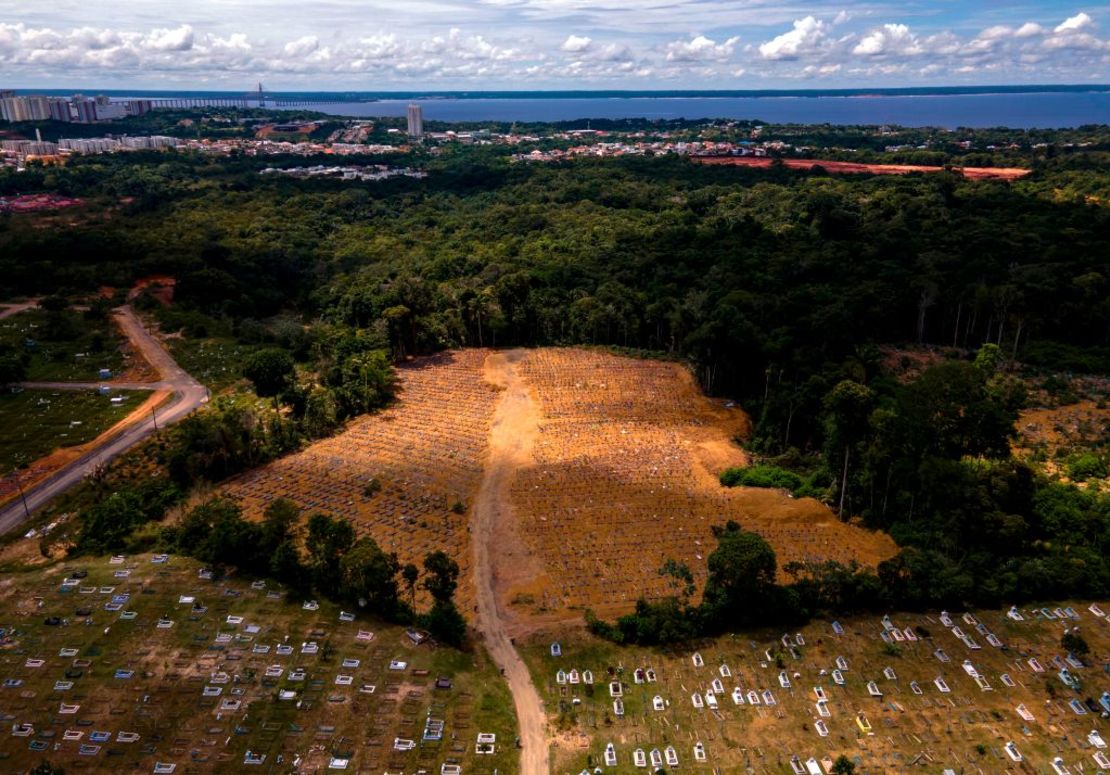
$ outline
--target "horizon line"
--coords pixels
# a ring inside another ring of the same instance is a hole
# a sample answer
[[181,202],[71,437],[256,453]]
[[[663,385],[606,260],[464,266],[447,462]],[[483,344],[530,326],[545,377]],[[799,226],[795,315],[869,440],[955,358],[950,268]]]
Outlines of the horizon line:
[[[819,94],[842,95],[954,93],[983,94],[1000,91],[1009,92],[1048,92],[1081,90],[1110,91],[1110,83],[1078,83],[1056,84],[1032,83],[1008,83],[1006,84],[890,86],[854,86],[834,87],[735,89],[705,88],[549,88],[523,89],[471,88],[350,89],[338,90],[305,88],[264,90],[265,95],[306,93],[350,96],[367,95],[395,96],[413,98],[423,95],[509,95],[594,95],[599,94],[622,95],[718,95],[723,96]],[[145,93],[195,93],[243,96],[257,94],[257,90],[208,89],[200,87],[163,88],[155,87],[3,87],[0,91],[9,90],[21,95],[39,93],[126,93],[137,97]]]

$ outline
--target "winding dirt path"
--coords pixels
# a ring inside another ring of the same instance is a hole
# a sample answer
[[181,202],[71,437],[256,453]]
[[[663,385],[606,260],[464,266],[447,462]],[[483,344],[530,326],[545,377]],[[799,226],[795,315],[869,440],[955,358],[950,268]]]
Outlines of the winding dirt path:
[[530,464],[532,447],[537,430],[538,414],[532,399],[515,366],[525,355],[523,350],[491,354],[485,363],[485,379],[505,390],[495,410],[490,433],[490,453],[473,511],[473,532],[474,570],[478,607],[478,626],[492,659],[503,671],[513,697],[520,731],[522,775],[547,775],[549,771],[549,756],[546,731],[546,716],[541,698],[532,681],[528,670],[509,637],[495,590],[496,572],[490,549],[498,539],[499,527],[511,518],[509,496],[513,473],[520,466]]

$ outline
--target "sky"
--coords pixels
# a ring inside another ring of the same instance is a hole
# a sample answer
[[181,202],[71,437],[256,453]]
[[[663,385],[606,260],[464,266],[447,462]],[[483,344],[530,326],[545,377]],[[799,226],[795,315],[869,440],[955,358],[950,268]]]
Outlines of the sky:
[[1077,5],[1067,0],[912,0],[908,3],[871,0],[396,0],[0,0],[0,88],[111,88],[251,90],[260,80],[269,91],[298,90],[718,89],[807,88],[1110,82],[1110,5]]

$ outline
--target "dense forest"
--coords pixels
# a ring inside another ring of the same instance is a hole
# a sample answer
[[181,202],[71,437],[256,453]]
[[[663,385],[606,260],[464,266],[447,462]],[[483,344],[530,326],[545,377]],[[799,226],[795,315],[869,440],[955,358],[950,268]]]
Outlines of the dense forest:
[[[0,272],[4,295],[54,292],[78,294],[152,275],[177,277],[175,308],[165,322],[202,335],[217,328],[269,345],[279,383],[251,379],[305,416],[310,398],[279,377],[306,363],[326,374],[330,421],[316,435],[388,398],[388,380],[370,352],[398,359],[458,346],[590,344],[654,353],[689,361],[706,392],[738,399],[756,422],[748,447],[766,461],[768,482],[825,498],[835,509],[891,532],[905,551],[873,573],[841,568],[796,568],[799,598],[809,610],[974,601],[987,605],[1023,597],[1110,593],[1110,577],[1102,559],[1110,549],[1110,501],[1094,492],[1049,482],[1009,455],[1014,423],[1025,398],[1013,364],[1047,370],[1110,373],[1109,158],[1102,149],[1025,159],[1034,173],[1016,183],[971,182],[954,173],[887,177],[697,166],[682,158],[585,160],[551,165],[514,164],[495,149],[472,146],[421,159],[430,177],[363,184],[275,179],[257,173],[283,160],[167,153],[72,159],[67,166],[0,174],[0,193],[52,191],[86,198],[86,209],[47,216],[66,228],[42,228],[41,216],[0,216]],[[930,347],[944,357],[910,381],[897,381],[881,366],[883,345]],[[218,475],[186,444],[177,465],[181,483]],[[280,316],[308,324],[299,334],[283,337],[269,324]],[[370,397],[349,392],[368,372],[376,383]]]

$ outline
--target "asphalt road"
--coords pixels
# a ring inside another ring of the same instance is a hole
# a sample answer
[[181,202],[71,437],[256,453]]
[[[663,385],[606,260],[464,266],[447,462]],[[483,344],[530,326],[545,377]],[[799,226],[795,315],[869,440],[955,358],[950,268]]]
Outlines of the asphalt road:
[[173,390],[171,401],[157,410],[156,415],[140,418],[108,440],[25,491],[26,510],[22,499],[16,498],[0,510],[0,535],[9,532],[27,520],[26,511],[33,513],[69,488],[81,481],[94,466],[107,463],[147,438],[158,429],[178,421],[208,401],[208,390],[181,368],[158,340],[148,332],[128,305],[113,311],[116,319],[126,336],[159,373],[160,381],[155,383],[27,383],[27,387],[44,387],[50,389],[71,389],[94,388],[101,384],[108,384],[122,389]]

